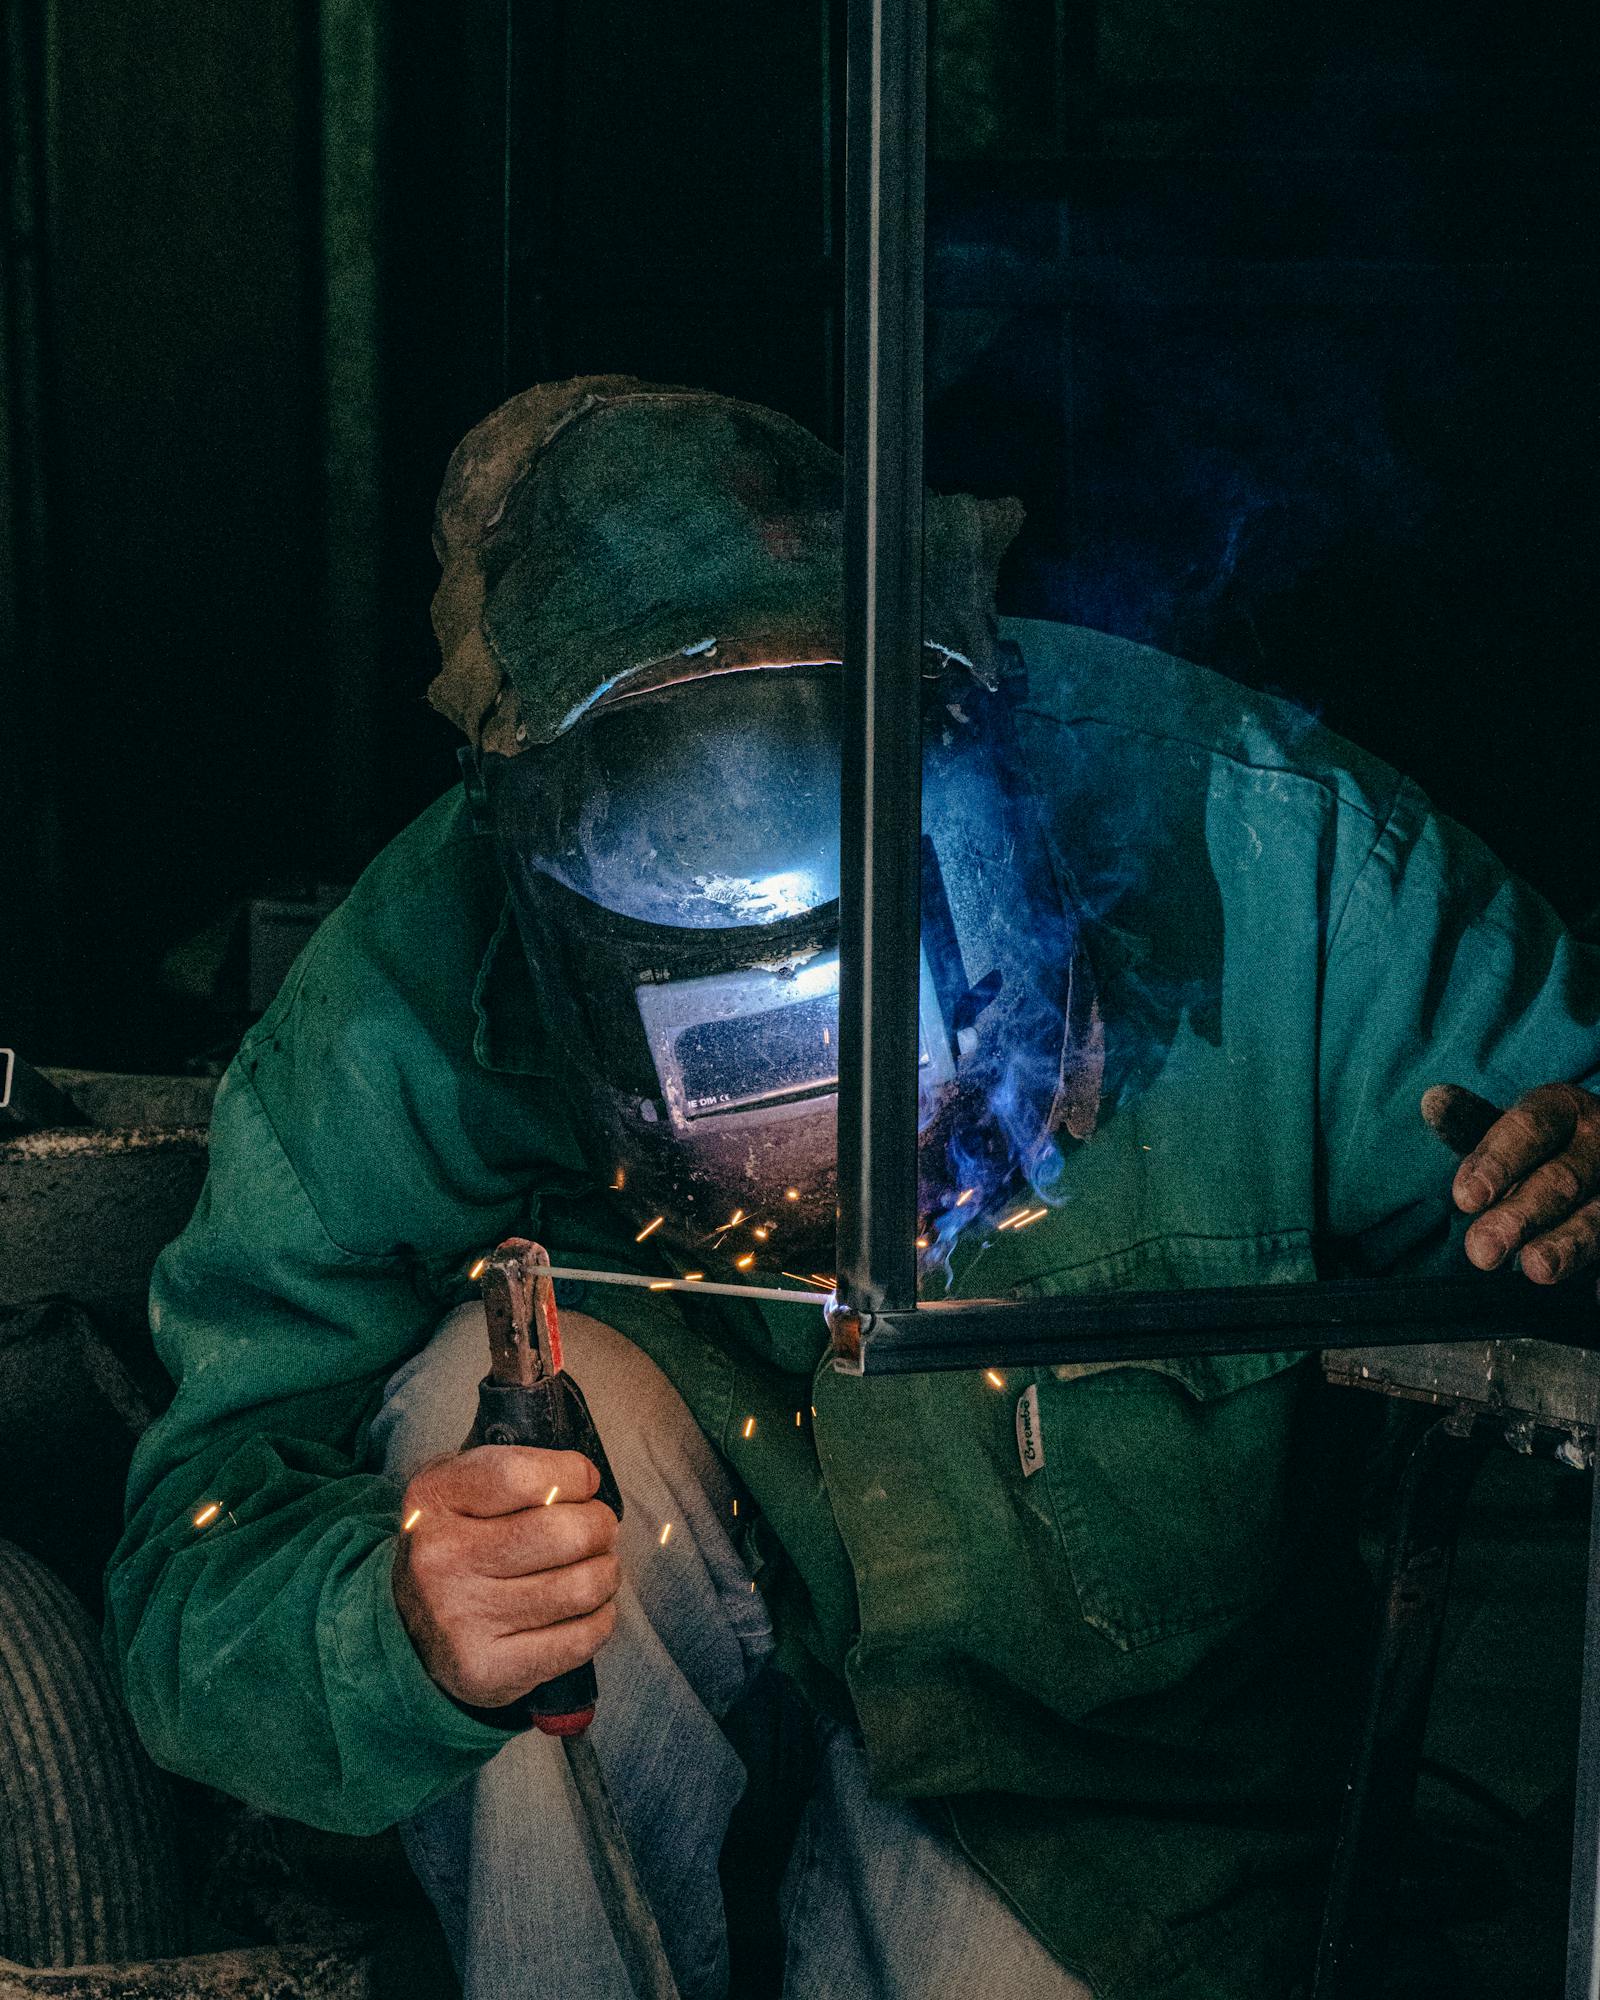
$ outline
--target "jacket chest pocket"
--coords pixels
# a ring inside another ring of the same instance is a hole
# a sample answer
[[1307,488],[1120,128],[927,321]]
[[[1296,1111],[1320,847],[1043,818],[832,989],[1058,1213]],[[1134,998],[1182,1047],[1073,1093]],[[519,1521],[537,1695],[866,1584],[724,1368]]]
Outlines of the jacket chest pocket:
[[1179,1375],[1147,1366],[1120,1368],[1065,1382],[1046,1375],[1039,1383],[1039,1417],[1046,1452],[1043,1470],[1083,1618],[1111,1642],[1126,1651],[1236,1621],[1270,1598],[1283,1570],[1293,1422],[1304,1371],[1282,1364],[1276,1371],[1234,1388],[1202,1395]]
[[[1083,1619],[1126,1652],[1237,1622],[1274,1595],[1284,1572],[1297,1412],[1306,1380],[1301,1354],[1278,1353],[1039,1372],[1037,1404],[1046,1487]],[[1234,1263],[1224,1268],[1214,1245],[1202,1268],[1179,1272],[1169,1254],[1159,1282],[1205,1284],[1309,1281],[1315,1274],[1309,1248],[1291,1237],[1231,1245]],[[1119,1272],[1119,1281],[1137,1289],[1155,1273]]]

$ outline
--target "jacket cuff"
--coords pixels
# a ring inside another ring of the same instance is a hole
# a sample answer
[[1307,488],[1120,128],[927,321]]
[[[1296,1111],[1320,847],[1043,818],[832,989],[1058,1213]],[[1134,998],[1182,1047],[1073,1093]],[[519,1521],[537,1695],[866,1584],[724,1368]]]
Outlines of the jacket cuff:
[[455,1781],[500,1749],[517,1731],[479,1719],[439,1687],[428,1673],[406,1629],[393,1595],[394,1540],[388,1537],[369,1551],[349,1578],[335,1616],[335,1641],[348,1684],[363,1691],[374,1712],[375,1732],[408,1743],[412,1760],[426,1766],[426,1746],[444,1754],[451,1766],[449,1777]]

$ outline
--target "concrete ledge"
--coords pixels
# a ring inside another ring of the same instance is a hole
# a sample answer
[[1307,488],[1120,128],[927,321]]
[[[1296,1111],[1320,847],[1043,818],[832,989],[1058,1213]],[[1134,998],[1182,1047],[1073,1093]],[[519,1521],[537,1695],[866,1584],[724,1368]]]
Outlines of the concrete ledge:
[[216,1083],[212,1079],[91,1077],[88,1073],[56,1071],[50,1075],[96,1123],[55,1127],[0,1139],[0,1312],[52,1299],[70,1299],[93,1309],[140,1312],[155,1257],[184,1226],[198,1197],[206,1169],[206,1123]]

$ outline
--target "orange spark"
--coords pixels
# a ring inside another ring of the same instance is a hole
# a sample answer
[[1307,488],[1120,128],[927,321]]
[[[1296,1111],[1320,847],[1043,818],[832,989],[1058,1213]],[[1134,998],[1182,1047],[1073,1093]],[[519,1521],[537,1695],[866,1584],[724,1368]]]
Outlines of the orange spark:
[[972,1201],[976,1192],[975,1188],[968,1187],[959,1194],[955,1203],[955,1207],[964,1207]]
[[664,1220],[664,1216],[658,1215],[637,1234],[635,1239],[636,1243],[643,1241],[660,1227]]
[[984,1371],[984,1379],[993,1387],[998,1390],[1003,1390],[1005,1386],[1005,1378],[996,1370],[991,1368]]
[[650,1283],[648,1288],[652,1290],[667,1289],[671,1288],[672,1280],[658,1280]]
[[542,1504],[547,1507],[551,1505],[559,1495],[560,1489],[558,1484],[552,1486],[549,1490]]
[[402,1532],[408,1533],[413,1530],[422,1517],[422,1510],[414,1507],[408,1514],[402,1524]]
[[735,1268],[742,1270],[750,1268],[755,1260],[755,1252],[750,1252],[742,1255],[735,1260]]
[[785,1200],[792,1202],[798,1202],[800,1199],[800,1192],[798,1188],[794,1187],[790,1187],[785,1190]]
[[683,1274],[683,1282],[690,1283],[703,1280],[704,1276],[703,1271],[695,1271]]
[[756,1427],[756,1418],[752,1415],[747,1418],[742,1428],[742,1436],[746,1439],[753,1437]]
[[487,1257],[480,1257],[472,1266],[468,1273],[469,1282],[475,1282],[481,1277],[487,1266]]
[[212,1502],[205,1505],[194,1518],[193,1525],[196,1529],[204,1528],[222,1512],[220,1503]]
[[667,1522],[662,1525],[659,1537],[659,1544],[664,1547],[667,1543],[672,1533],[672,1522]]

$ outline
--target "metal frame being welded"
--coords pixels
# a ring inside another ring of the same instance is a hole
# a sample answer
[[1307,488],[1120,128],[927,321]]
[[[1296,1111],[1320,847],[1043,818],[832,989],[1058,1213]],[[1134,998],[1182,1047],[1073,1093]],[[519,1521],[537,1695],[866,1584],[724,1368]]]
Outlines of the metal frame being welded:
[[[922,564],[922,389],[927,0],[847,0],[845,403],[845,537],[846,675],[841,777],[841,923],[837,1293],[828,1315],[838,1365],[864,1374],[1317,1347],[1333,1329],[1355,1329],[1362,1344],[1411,1345],[1526,1336],[1600,1348],[1600,1324],[1589,1291],[1542,1293],[1491,1281],[1420,1285],[1362,1283],[1038,1300],[917,1301],[917,1021],[920,923]],[[1600,1999],[1600,1481],[1593,1525],[1566,2000]]]
[[841,861],[838,1307],[829,1315],[840,1362],[870,1372],[1239,1352],[1310,1344],[1326,1329],[1380,1330],[1387,1345],[1433,1344],[1454,1339],[1532,1336],[1574,1346],[1600,1346],[1600,1315],[1586,1298],[1490,1280],[1416,1286],[1359,1283],[1051,1300],[917,1303],[917,1020],[920,934],[923,348],[927,0],[848,0],[845,360],[845,591],[847,659],[841,770]]

